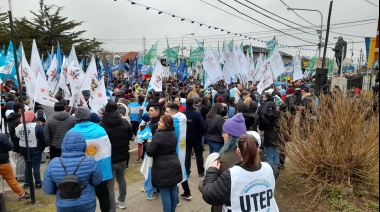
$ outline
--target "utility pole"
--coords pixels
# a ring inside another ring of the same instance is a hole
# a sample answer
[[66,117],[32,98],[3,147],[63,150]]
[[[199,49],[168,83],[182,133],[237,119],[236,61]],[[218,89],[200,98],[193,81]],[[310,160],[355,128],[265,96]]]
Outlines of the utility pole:
[[332,11],[333,4],[333,0],[330,3],[329,13],[327,27],[326,35],[325,46],[324,51],[322,64],[322,68],[325,68],[326,66],[326,60],[328,44],[329,39],[330,27]]

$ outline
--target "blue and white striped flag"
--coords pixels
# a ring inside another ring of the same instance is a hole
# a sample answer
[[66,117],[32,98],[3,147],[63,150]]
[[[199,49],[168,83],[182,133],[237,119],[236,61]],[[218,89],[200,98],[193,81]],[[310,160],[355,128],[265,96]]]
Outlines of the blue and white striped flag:
[[153,158],[151,157],[149,157],[145,154],[144,160],[142,166],[141,165],[140,171],[144,176],[144,191],[146,195],[147,198],[151,198],[157,191],[157,188],[154,187],[152,183],[152,172]]
[[177,154],[179,158],[182,170],[183,175],[183,179],[181,183],[187,180],[189,178],[188,177],[185,166],[186,150],[186,142],[187,122],[187,117],[182,113],[178,113],[173,116],[174,121],[175,133],[176,134],[178,139],[177,146]]
[[148,124],[143,131],[137,133],[137,136],[141,138],[139,139],[146,140],[152,139],[153,135],[152,136],[152,132]]
[[70,131],[78,132],[83,135],[86,140],[87,146],[86,152],[86,156],[91,156],[96,160],[100,170],[103,176],[102,180],[105,181],[113,178],[111,160],[111,144],[108,136],[105,130],[100,125],[90,122],[86,122],[81,124],[76,124]]

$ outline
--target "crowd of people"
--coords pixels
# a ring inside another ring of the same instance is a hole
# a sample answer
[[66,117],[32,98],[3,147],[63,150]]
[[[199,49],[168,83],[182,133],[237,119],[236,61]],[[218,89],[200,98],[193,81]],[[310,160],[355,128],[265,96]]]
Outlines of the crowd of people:
[[[128,80],[115,77],[114,81],[107,86],[108,103],[99,113],[95,111],[91,112],[91,105],[84,104],[71,108],[60,92],[56,96],[58,101],[53,108],[35,103],[33,106],[26,96],[25,89],[19,90],[9,80],[2,85],[3,96],[2,113],[5,134],[0,133],[0,174],[22,201],[31,197],[26,191],[33,183],[35,188],[42,188],[46,194],[56,195],[56,203],[57,211],[96,211],[96,197],[102,212],[116,211],[116,208],[126,209],[128,205],[126,201],[127,188],[125,174],[130,158],[130,141],[136,141],[138,145],[136,163],[140,163],[147,157],[153,158],[152,175],[152,184],[157,190],[155,197],[161,196],[164,212],[175,211],[179,203],[179,198],[190,201],[192,197],[188,181],[182,181],[183,176],[191,176],[191,157],[195,158],[198,174],[200,178],[199,189],[205,201],[212,206],[211,211],[260,211],[264,210],[279,211],[274,196],[276,181],[280,170],[285,167],[285,141],[279,137],[279,118],[286,113],[290,124],[297,114],[313,113],[320,102],[313,90],[308,88],[303,80],[291,83],[287,87],[273,86],[260,93],[257,92],[257,83],[250,82],[246,85],[235,83],[228,85],[221,81],[206,88],[195,78],[191,77],[185,82],[180,82],[174,77],[166,78],[163,85],[163,92],[148,91],[148,80],[144,79],[142,84],[129,85]],[[187,120],[185,170],[182,169],[178,151],[179,139],[177,135],[173,117],[183,116]],[[60,186],[64,182],[79,186],[81,193],[76,197],[67,190],[69,186]],[[151,130],[152,137],[146,140],[140,139],[138,133],[147,127]],[[25,159],[30,157],[35,182],[29,176]],[[13,151],[16,165],[15,171],[11,168],[8,151]],[[48,163],[42,180],[40,164]],[[207,146],[210,154],[206,160],[202,157]],[[119,197],[115,197],[115,180],[118,185]],[[339,87],[334,87],[332,95],[339,95]],[[179,194],[179,184],[182,184],[183,193]],[[362,92],[356,89],[354,94],[359,96]],[[25,182],[22,189],[17,182]],[[88,99],[87,91],[82,94]],[[21,115],[24,110],[25,120]]]

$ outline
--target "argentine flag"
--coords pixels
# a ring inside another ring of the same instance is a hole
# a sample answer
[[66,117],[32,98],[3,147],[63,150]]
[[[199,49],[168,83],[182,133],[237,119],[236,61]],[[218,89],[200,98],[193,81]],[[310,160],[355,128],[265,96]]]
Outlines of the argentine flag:
[[[148,156],[145,154],[142,166],[141,165],[140,171],[144,176],[144,191],[146,195],[147,198],[151,198],[157,191],[157,188],[154,187],[152,183],[152,172],[153,158]],[[145,129],[142,131],[139,130],[136,137],[135,141],[138,143],[142,143],[144,139],[145,140],[152,139],[152,133],[150,128],[149,125],[146,125]],[[144,120],[140,125],[141,126],[145,125],[145,124]]]
[[153,135],[152,136],[152,132],[148,124],[143,131],[137,133],[137,136],[142,140],[147,140],[152,139]]
[[139,114],[140,110],[146,111],[145,110],[146,108],[149,103],[147,102],[145,102],[141,105],[140,106],[138,102],[132,102],[127,105],[129,106],[131,110],[131,114],[130,115],[131,121],[139,121]]
[[112,170],[111,157],[111,144],[107,134],[105,130],[100,125],[90,122],[85,122],[83,123],[79,123],[74,126],[69,132],[77,132],[81,134],[86,139],[87,147],[86,152],[86,156],[92,157],[96,160],[100,170],[103,176],[102,182],[113,178]]
[[153,158],[148,156],[145,154],[143,163],[140,169],[140,171],[144,176],[144,191],[146,195],[147,198],[151,198],[157,191],[157,187],[156,189],[152,184],[152,172]]
[[188,177],[185,166],[186,150],[186,142],[187,122],[187,118],[184,114],[179,112],[173,116],[175,130],[175,134],[176,134],[178,139],[177,146],[177,154],[179,158],[182,170],[183,175],[183,179],[181,183],[187,180],[189,178]]

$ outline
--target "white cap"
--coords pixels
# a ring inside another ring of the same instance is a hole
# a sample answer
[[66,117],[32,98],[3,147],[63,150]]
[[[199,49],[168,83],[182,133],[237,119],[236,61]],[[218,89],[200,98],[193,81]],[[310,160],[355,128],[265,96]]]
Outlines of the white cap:
[[274,90],[272,89],[268,89],[270,90],[265,91],[265,93],[272,95],[272,94]]
[[258,141],[258,143],[260,148],[262,141],[261,143],[261,138],[259,134],[260,133],[258,133],[254,131],[248,131],[247,134],[254,136],[257,141]]
[[219,157],[220,156],[219,153],[213,153],[211,154],[207,157],[207,158],[205,162],[205,170],[207,170],[213,162],[215,162]]

